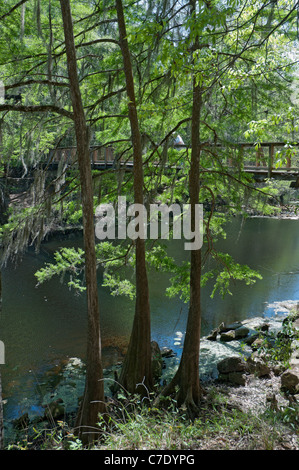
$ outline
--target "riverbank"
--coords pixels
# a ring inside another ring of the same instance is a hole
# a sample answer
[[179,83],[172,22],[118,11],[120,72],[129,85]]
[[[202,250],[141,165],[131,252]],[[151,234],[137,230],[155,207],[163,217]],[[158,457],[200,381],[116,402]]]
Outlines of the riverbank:
[[[263,348],[259,349],[258,342],[267,338],[280,338],[279,334],[284,334],[289,321],[294,325],[294,331],[299,331],[298,324],[299,316],[298,309],[299,303],[287,301],[275,304],[277,316],[271,320],[259,317],[225,327],[223,325],[218,329],[216,337],[214,332],[201,340],[201,352],[200,375],[205,392],[197,419],[191,422],[182,411],[161,409],[150,413],[151,407],[142,409],[135,403],[127,419],[122,421],[116,413],[112,432],[108,432],[103,444],[95,447],[100,450],[149,450],[153,449],[170,450],[228,450],[299,450],[299,386],[294,390],[282,388],[282,376],[292,365],[287,368],[287,363],[272,364],[266,360]],[[239,371],[247,376],[243,384],[236,383],[223,379],[223,363],[231,366],[232,362],[239,365],[249,363],[253,357],[257,367]],[[164,366],[162,378],[166,382],[178,363],[178,357],[163,357]],[[221,327],[223,332],[243,330],[242,337],[229,341],[221,339]],[[290,338],[294,346],[292,355],[298,357],[298,333],[296,338]],[[115,401],[117,406],[129,408],[128,403]],[[281,344],[277,342],[271,346],[281,348]]]
[[[220,323],[223,319],[233,321],[257,314],[261,315],[264,311],[264,301],[268,299],[284,298],[285,292],[289,295],[287,287],[293,284],[298,286],[297,278],[285,275],[287,271],[295,271],[298,264],[296,257],[296,234],[298,229],[296,222],[283,223],[280,231],[276,229],[277,221],[259,221],[250,220],[243,226],[249,226],[248,237],[242,245],[246,247],[245,252],[250,253],[249,262],[259,267],[262,265],[271,273],[269,282],[265,281],[264,288],[266,295],[261,297],[261,301],[253,288],[247,287],[246,292],[242,290],[242,286],[238,285],[236,291],[226,307],[223,300],[214,298],[210,305],[203,301],[203,314],[204,318],[203,325],[208,331],[212,324]],[[43,355],[49,346],[53,352],[57,345],[56,338],[61,336],[61,344],[65,345],[69,338],[74,338],[79,343],[84,341],[84,335],[82,335],[82,322],[78,323],[79,327],[74,333],[70,333],[70,328],[78,321],[84,308],[80,306],[80,299],[75,298],[74,303],[72,299],[66,300],[66,294],[62,288],[63,302],[59,303],[57,292],[60,287],[55,284],[56,288],[51,287],[47,290],[43,291],[41,288],[33,290],[30,286],[23,290],[20,303],[15,310],[15,317],[17,321],[13,324],[11,329],[14,335],[21,318],[25,321],[21,330],[20,328],[21,338],[26,338],[25,330],[32,313],[32,323],[28,325],[28,331],[34,331],[37,338],[42,337],[44,330],[46,330],[45,340],[40,341],[41,345],[39,350]],[[158,302],[153,301],[153,323],[156,328],[152,331],[158,341],[162,340],[162,344],[167,344],[172,347],[174,342],[180,344],[175,348],[179,349],[183,343],[183,337],[184,325],[177,325],[176,320],[181,316],[177,302],[172,311],[170,309],[171,305],[169,301],[165,302],[165,306],[161,304],[160,289],[157,296]],[[217,354],[226,351],[231,352],[234,344],[233,342],[228,343],[212,342],[204,338],[201,345],[201,366],[205,368],[205,363],[213,365],[214,374],[208,374],[204,384],[212,390],[219,390],[220,384],[218,381],[216,389],[216,360],[211,362],[212,352],[217,346],[219,350]],[[12,402],[17,402],[17,411],[24,413],[29,402],[28,397],[30,396],[33,406],[29,413],[36,410],[35,405],[36,403],[32,393],[35,385],[31,368],[32,358],[27,362],[30,366],[29,374],[25,369],[24,377],[24,381],[12,385],[11,389],[16,394],[17,398],[10,401],[10,407]],[[58,395],[52,390],[43,395],[43,405],[46,407],[51,403],[50,416],[57,413],[56,426],[59,421],[64,422],[66,417],[70,417],[72,412],[68,404],[65,408],[65,402],[61,403]],[[80,380],[74,377],[69,376],[69,380],[60,383],[60,391],[64,386],[65,396],[68,401],[74,408],[74,414],[76,411],[78,394],[74,394],[74,387],[70,382],[77,382],[79,387],[83,384],[84,375],[82,374]],[[12,272],[10,277],[6,279],[6,296],[8,291],[7,287],[16,284],[22,287],[26,283],[29,276],[33,274],[37,268],[36,262],[36,258],[32,256],[32,272],[25,271],[21,277],[18,270]],[[106,325],[110,326],[110,318],[115,318],[119,310],[125,311],[123,307],[121,309],[114,306],[113,299],[109,298],[109,322],[103,323],[103,328],[106,333]],[[171,324],[169,336],[160,335],[161,330],[164,333],[165,328],[160,326],[165,314],[168,309]],[[239,247],[234,242],[239,234],[239,221],[236,217],[234,221],[236,228],[230,235],[232,242],[234,252],[238,255],[237,248]],[[169,365],[162,371],[165,379],[167,373],[172,371],[170,365],[177,366],[178,356],[175,356],[164,361]],[[15,368],[25,361],[24,360],[31,343],[27,341],[25,345],[21,360],[13,360],[12,363]],[[72,244],[73,227],[67,229],[67,233],[63,230],[59,232],[59,240],[70,237],[70,243]],[[278,258],[286,261],[282,267],[275,264],[271,264],[273,253],[279,253]],[[252,244],[252,234],[259,236],[261,241],[266,240],[266,244],[257,249],[257,244]],[[43,250],[45,255],[42,259],[47,260],[54,250],[55,244],[51,242],[48,250],[47,247]],[[29,303],[36,293],[40,296],[42,301],[38,303],[34,311]],[[232,385],[227,383],[222,385],[236,395],[235,391],[241,391],[242,387],[239,385]],[[253,400],[252,395],[250,391],[254,385],[251,380],[242,391],[249,394],[248,401]],[[284,245],[288,250],[293,252],[290,257],[284,256],[283,247],[279,244],[283,239]],[[116,341],[112,340],[116,345],[119,340],[119,336],[113,323],[112,332]],[[48,422],[35,421],[39,426],[39,433],[43,427],[48,426]],[[47,328],[42,327],[39,331],[39,320],[47,321]],[[107,388],[111,384],[112,376],[108,374],[109,370],[107,368]],[[129,317],[128,313],[118,324],[125,325]],[[259,228],[264,225],[269,226],[270,230],[258,232]],[[293,289],[289,298],[298,298],[298,293]],[[35,358],[38,346],[34,341],[32,349]],[[154,282],[152,291],[155,296],[155,284],[161,284],[160,278],[157,282],[154,278]],[[16,351],[16,344],[24,344],[19,341],[15,341],[11,350]],[[71,357],[63,350],[59,358]],[[53,382],[57,381],[57,374],[53,371]],[[70,353],[76,357],[81,357],[79,352]],[[239,355],[243,352],[241,347],[235,352]],[[14,318],[7,309],[7,318]],[[105,302],[105,292],[101,291],[103,302]],[[103,311],[107,313],[107,307],[104,303]],[[295,226],[295,231],[290,231],[290,226]],[[269,252],[269,257],[264,257],[265,251]],[[15,290],[11,289],[13,299],[15,296]],[[30,425],[34,419],[34,416],[30,416]],[[266,383],[269,379],[264,378],[262,384]],[[39,412],[44,413],[46,408],[42,408]],[[52,325],[54,334],[50,337]],[[11,374],[18,379],[18,373]],[[280,242],[271,244],[274,239]],[[253,257],[256,253],[256,260],[253,262]],[[277,310],[277,303],[272,310]],[[64,244],[60,240],[58,246]],[[201,369],[201,377],[205,375]],[[44,383],[42,384],[43,392],[45,389]],[[247,262],[247,260],[242,258],[242,262]],[[251,301],[246,301],[247,295]],[[176,330],[179,335],[173,335]],[[270,294],[272,288],[274,296]],[[55,296],[51,295],[55,289]],[[52,307],[47,309],[51,302]],[[8,327],[8,320],[6,324],[6,330]],[[157,312],[161,313],[158,318]],[[282,284],[284,288],[280,291]],[[124,332],[122,326],[121,334]],[[65,324],[62,323],[65,317]],[[112,351],[113,346],[109,345]],[[243,247],[240,251],[244,252]],[[159,321],[156,321],[155,315]],[[111,343],[109,335],[108,340]],[[294,293],[294,297],[290,296]],[[27,304],[29,308],[26,310]],[[37,388],[39,391],[39,383]],[[30,293],[28,296],[26,292]]]
[[249,210],[247,211],[248,215],[252,218],[271,218],[285,220],[285,219],[290,220],[298,220],[299,218],[299,202],[295,204],[290,204],[277,207],[275,207],[276,211],[273,212],[275,213],[264,215],[266,214],[260,213],[261,214],[256,213],[256,211]]
[[[161,430],[162,418],[169,428],[169,435],[161,440],[159,449],[167,449],[170,442],[177,446],[171,449],[193,448],[198,449],[246,449],[251,448],[262,449],[271,444],[276,449],[299,450],[298,434],[299,398],[299,386],[294,390],[282,388],[282,378],[285,371],[290,369],[285,361],[276,360],[274,364],[265,357],[265,342],[268,337],[272,341],[281,335],[288,320],[296,321],[294,329],[298,329],[299,313],[293,314],[299,303],[287,301],[275,304],[277,314],[275,318],[269,319],[258,317],[228,325],[222,325],[201,341],[200,366],[200,376],[205,393],[196,423],[189,421],[180,410],[161,409],[151,414],[153,397],[149,396],[144,409],[136,398],[128,399],[115,396],[110,391],[115,379],[115,372],[120,369],[121,363],[104,370],[105,391],[112,419],[115,423],[114,430],[106,434],[105,443],[98,447],[102,450],[107,449],[121,450],[130,449],[150,449]],[[72,358],[62,364],[55,388],[44,395],[42,403],[36,403],[36,407],[44,408],[44,416],[31,418],[27,413],[14,422],[17,433],[17,442],[26,440],[32,443],[28,447],[49,446],[54,435],[64,436],[58,447],[68,446],[72,441],[72,425],[80,397],[83,392],[85,368],[81,360]],[[178,366],[180,358],[167,348],[162,349],[160,386],[169,380]],[[143,430],[143,418],[152,429],[148,441],[140,434]],[[118,412],[122,408],[127,419],[120,419]],[[209,416],[210,426],[203,425],[203,418]],[[240,436],[241,430],[247,427],[246,435]],[[271,346],[276,347],[281,349],[281,343],[277,342]],[[234,332],[235,336],[228,340],[229,332]],[[298,344],[292,353],[298,356]],[[139,426],[137,445],[135,433]],[[249,430],[254,421],[256,427]],[[190,434],[187,440],[184,433]],[[222,421],[226,415],[227,422]]]

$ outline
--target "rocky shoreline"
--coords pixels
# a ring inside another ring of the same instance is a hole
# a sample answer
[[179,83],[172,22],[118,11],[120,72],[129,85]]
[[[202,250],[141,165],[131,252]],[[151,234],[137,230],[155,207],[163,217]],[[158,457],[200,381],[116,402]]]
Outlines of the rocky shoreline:
[[[275,302],[269,306],[273,315],[256,317],[229,324],[222,324],[201,339],[200,350],[200,378],[204,388],[217,388],[228,396],[231,405],[245,412],[259,413],[269,407],[275,410],[286,408],[292,404],[299,405],[299,301]],[[60,422],[66,422],[71,426],[77,412],[79,400],[83,393],[85,384],[85,364],[78,358],[68,358],[46,374],[45,380],[52,382],[52,386],[43,396],[41,402],[30,405],[27,411],[5,427],[4,437],[12,442],[26,430],[34,429],[39,432]],[[169,382],[179,365],[180,357],[169,348],[161,348],[153,341],[153,364],[157,382],[161,385]],[[271,341],[284,333],[284,326],[292,322],[293,331],[297,332],[296,338],[291,338],[290,357],[287,364],[276,361],[269,361],[265,354],[265,342],[267,338]],[[111,396],[116,373],[120,370],[122,363],[119,362],[104,370],[105,393],[107,397]],[[183,344],[183,336],[180,343]]]
[[[299,403],[299,302],[289,302],[277,303],[276,307],[281,314],[269,319],[258,317],[226,325],[222,324],[209,335],[201,339],[200,368],[200,376],[204,387],[215,386],[228,393],[233,404],[244,411],[250,410],[256,412],[267,406],[275,408],[288,406],[288,402]],[[85,366],[79,358],[70,358],[64,365],[60,380],[55,389],[45,395],[41,406],[44,410],[43,415],[31,418],[28,412],[13,422],[15,430],[21,430],[33,424],[36,429],[41,429],[48,423],[52,424],[58,420],[65,420],[76,413],[79,398],[82,394],[84,389],[84,382]],[[296,338],[291,338],[291,354],[287,365],[276,361],[267,360],[263,343],[268,338],[272,339],[284,333],[284,326],[288,321],[292,321],[293,331],[297,332]],[[179,357],[169,348],[159,348],[157,343],[153,342],[153,363],[155,374],[160,384],[169,382],[179,364]],[[111,396],[116,372],[120,369],[121,363],[104,370],[105,391],[107,396]]]

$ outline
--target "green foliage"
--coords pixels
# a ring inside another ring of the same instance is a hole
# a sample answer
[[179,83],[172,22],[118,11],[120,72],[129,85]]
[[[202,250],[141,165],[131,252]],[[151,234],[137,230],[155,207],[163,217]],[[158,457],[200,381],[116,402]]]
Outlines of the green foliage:
[[261,336],[262,342],[258,350],[259,354],[268,362],[274,364],[281,364],[285,370],[289,367],[289,361],[294,347],[293,345],[296,340],[299,340],[299,332],[294,326],[292,318],[290,318],[283,322],[282,330],[277,334],[269,332]]
[[199,450],[208,449],[212,450],[229,449],[263,449],[268,450],[278,448],[283,438],[284,424],[291,430],[296,424],[297,417],[291,416],[292,410],[284,410],[274,415],[268,412],[261,414],[250,412],[244,412],[229,403],[229,393],[207,385],[206,398],[202,403],[198,416],[195,420],[191,421],[182,410],[177,410],[176,403],[169,398],[158,407],[153,404],[151,397],[145,402],[140,402],[136,396],[129,400],[123,395],[118,397],[111,406],[110,410],[109,427],[103,436],[103,441],[94,447],[98,450],[152,450],[156,449],[165,450],[181,450],[188,449]]
[[[262,279],[262,277],[257,271],[250,268],[249,266],[240,264],[235,262],[232,257],[228,254],[221,253],[217,252],[215,256],[219,264],[217,268],[203,275],[203,286],[211,278],[215,278],[215,283],[211,295],[212,299],[217,291],[223,296],[227,294],[233,295],[229,289],[231,281],[243,281],[247,286],[251,285],[255,283],[257,279]],[[223,269],[219,269],[222,265]]]
[[175,268],[175,273],[170,280],[171,286],[166,289],[166,294],[171,298],[178,296],[183,302],[187,303],[190,298],[190,262],[186,262],[179,266]]
[[[132,300],[135,295],[135,287],[133,283],[127,277],[126,271],[119,275],[119,272],[125,271],[125,265],[132,267],[134,261],[134,257],[130,252],[130,246],[115,245],[109,242],[103,242],[96,245],[96,253],[98,266],[103,268],[103,280],[102,285],[109,288],[112,296],[123,295],[127,296]],[[84,250],[80,248],[67,248],[65,247],[54,253],[54,263],[46,263],[44,267],[37,271],[35,275],[39,284],[46,282],[56,276],[60,278],[62,282],[65,281],[68,287],[78,293],[85,291],[84,272],[85,263],[84,254]]]
[[[201,279],[201,285],[205,286],[208,282],[213,280],[214,284],[210,295],[212,299],[217,292],[223,297],[228,294],[232,295],[230,288],[230,284],[235,281],[242,281],[249,286],[256,282],[257,279],[262,279],[262,276],[256,271],[247,266],[236,263],[230,255],[217,252],[214,256],[217,262],[217,267],[208,271],[203,273]],[[177,296],[186,303],[189,301],[190,291],[189,292],[190,274],[190,263],[186,262],[174,269],[175,273],[171,278],[171,287],[168,288],[166,292],[171,297]]]
[[[279,138],[287,139],[286,147],[276,154],[276,166],[281,165],[296,152],[291,145],[298,130],[296,104],[290,105],[290,91],[286,83],[295,77],[296,68],[290,59],[289,40],[280,26],[282,8],[288,13],[292,8],[291,2],[278,2],[277,6],[231,0],[225,3],[217,1],[201,2],[198,10],[191,15],[189,6],[182,8],[170,1],[168,17],[166,3],[150,3],[145,7],[133,2],[126,9],[129,45],[132,51],[138,113],[143,141],[145,183],[144,194],[147,203],[158,200],[167,203],[188,201],[188,173],[190,169],[190,149],[176,150],[172,145],[175,134],[180,133],[188,146],[190,142],[192,91],[192,76],[201,84],[203,105],[201,128],[201,141],[228,142],[242,140],[243,136],[255,141],[257,149],[262,140]],[[127,97],[124,93],[124,79],[121,56],[116,40],[114,3],[98,4],[72,2],[75,36],[78,53],[78,70],[84,103],[93,143],[113,145],[116,158],[132,159]],[[59,4],[41,5],[41,15],[39,19],[32,3],[26,5],[25,28],[21,35],[17,27],[20,11],[15,11],[6,19],[1,36],[0,77],[8,85],[22,82],[22,103],[28,105],[54,104],[65,109],[70,109],[70,98],[65,71],[65,61]],[[277,190],[266,185],[263,197],[251,192],[252,183],[243,172],[244,156],[235,154],[229,147],[210,150],[203,145],[201,157],[202,180],[201,201],[215,206],[207,227],[208,243],[226,235],[222,225],[229,213],[241,213],[250,207],[259,213],[270,214],[279,209],[267,204],[268,194],[277,195]],[[22,114],[3,112],[3,160],[10,165],[21,165],[25,173],[29,164],[47,160],[48,150],[56,145],[75,145],[72,122],[53,113]],[[134,285],[124,267],[132,267],[135,255],[114,245],[98,244],[97,249],[98,263],[104,271],[103,284],[110,287],[113,295],[126,294],[133,299]],[[83,254],[75,250],[56,253],[55,261],[37,274],[38,283],[57,275],[63,278],[68,275],[68,285],[82,291],[84,287],[83,272]],[[203,275],[203,286],[210,278],[215,280],[212,297],[217,290],[223,295],[228,292],[231,279],[250,284],[261,277],[247,266],[241,266],[226,255],[209,253],[223,266]],[[171,296],[179,295],[186,303],[189,297],[189,262],[176,266],[161,247],[147,252],[149,266],[171,272],[172,278],[167,294]],[[75,171],[66,181],[56,200],[56,216],[62,223],[77,224],[83,220],[78,182]],[[132,175],[108,173],[101,175],[94,173],[95,203],[114,201],[120,192],[132,201]],[[20,220],[34,218],[39,211],[17,212],[10,219],[10,231],[23,230]],[[286,24],[290,35],[294,35],[296,15],[292,11]],[[219,197],[226,200],[225,214],[219,215],[215,207]],[[238,172],[237,176],[230,174],[227,158],[233,156]],[[201,46],[196,51],[190,48],[199,35]],[[167,170],[167,165],[181,166],[178,174]],[[40,76],[53,79],[54,85],[38,80]],[[49,61],[49,49],[53,52],[53,60]],[[48,224],[47,217],[41,223]]]
[[85,290],[82,279],[79,278],[84,268],[84,250],[64,247],[59,251],[55,252],[54,257],[55,263],[46,263],[44,268],[42,268],[35,273],[38,283],[38,285],[49,280],[54,276],[59,276],[61,280],[64,280],[67,272],[69,274],[69,278],[66,284],[71,288],[77,289],[75,291],[81,292]]

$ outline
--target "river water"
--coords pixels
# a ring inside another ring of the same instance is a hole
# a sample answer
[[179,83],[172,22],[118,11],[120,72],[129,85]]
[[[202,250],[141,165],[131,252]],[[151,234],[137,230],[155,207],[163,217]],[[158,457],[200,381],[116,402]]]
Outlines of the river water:
[[[45,386],[45,376],[65,359],[71,357],[85,359],[86,341],[86,307],[84,295],[75,295],[58,278],[37,287],[34,274],[44,263],[52,260],[54,252],[61,246],[81,246],[82,238],[74,235],[67,239],[57,239],[44,243],[39,254],[30,249],[17,266],[7,266],[2,273],[3,300],[0,321],[0,338],[5,344],[5,365],[1,365],[3,396],[5,400],[5,419],[8,421],[25,412],[29,406],[33,408],[37,397]],[[211,284],[204,287],[202,293],[202,334],[206,335],[223,321],[228,322],[238,321],[257,316],[271,317],[276,315],[275,302],[299,299],[299,220],[263,218],[251,218],[246,221],[236,216],[227,228],[227,239],[217,242],[217,249],[231,254],[237,262],[246,264],[260,272],[264,278],[251,287],[239,282],[231,285],[232,294],[223,298],[218,295],[211,299]],[[149,273],[152,320],[152,338],[162,346],[170,347],[180,355],[188,308],[180,299],[169,299],[163,294],[169,285],[169,275],[157,271]],[[111,296],[107,288],[99,287],[100,311],[104,366],[107,367],[121,359],[122,348],[127,344],[133,319],[134,303],[126,298]],[[188,256],[181,241],[169,241],[169,250],[179,260],[184,260]],[[99,272],[99,285],[101,280]]]

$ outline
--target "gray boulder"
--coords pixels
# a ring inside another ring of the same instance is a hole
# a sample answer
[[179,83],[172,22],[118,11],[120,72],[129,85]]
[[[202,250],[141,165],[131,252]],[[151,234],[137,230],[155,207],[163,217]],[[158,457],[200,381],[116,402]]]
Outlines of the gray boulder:
[[248,365],[245,360],[238,356],[231,356],[224,359],[217,364],[217,368],[219,373],[218,379],[221,381],[227,382],[233,385],[245,386],[247,382],[248,369]]
[[217,367],[220,374],[225,374],[233,372],[242,372],[246,371],[247,367],[246,363],[241,357],[237,356],[231,356],[233,357],[229,357],[225,358],[218,363]]
[[283,391],[288,392],[292,394],[297,394],[299,391],[299,366],[295,366],[283,372],[281,376],[281,387]]
[[232,341],[236,339],[235,336],[235,331],[233,330],[228,330],[230,331],[222,332],[220,336],[220,341],[224,342],[228,342]]
[[271,371],[270,367],[267,365],[263,359],[254,353],[253,352],[252,356],[247,359],[248,372],[254,375],[259,378],[264,377],[270,377]]
[[250,329],[245,326],[238,326],[237,328],[228,330],[221,333],[220,340],[225,342],[242,339],[247,337],[249,333]]
[[231,330],[234,330],[238,328],[243,326],[242,322],[238,321],[230,324],[226,324],[224,323],[220,324],[220,325],[218,329],[220,333],[227,332]]

